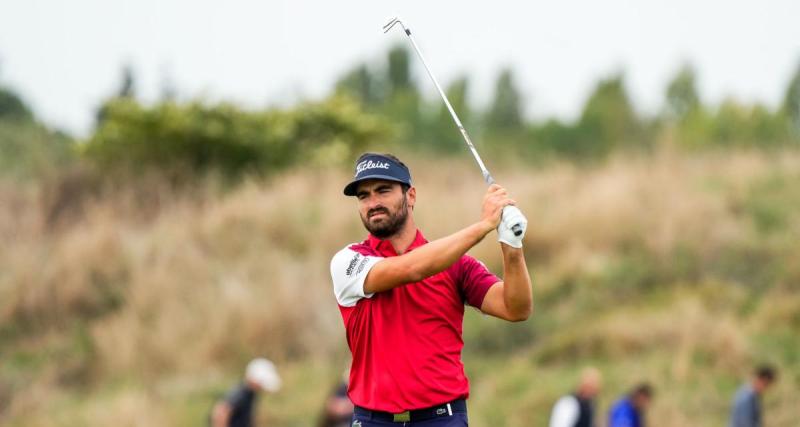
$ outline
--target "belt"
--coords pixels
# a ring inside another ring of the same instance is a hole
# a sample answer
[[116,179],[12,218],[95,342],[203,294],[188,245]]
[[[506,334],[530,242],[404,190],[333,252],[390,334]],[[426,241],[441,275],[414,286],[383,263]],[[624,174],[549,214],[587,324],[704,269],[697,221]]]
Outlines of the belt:
[[413,422],[425,420],[438,417],[452,416],[453,413],[467,413],[466,401],[462,398],[451,402],[438,405],[427,408],[407,411],[400,413],[393,413],[381,411],[374,411],[356,405],[354,410],[355,414],[377,420],[393,422]]

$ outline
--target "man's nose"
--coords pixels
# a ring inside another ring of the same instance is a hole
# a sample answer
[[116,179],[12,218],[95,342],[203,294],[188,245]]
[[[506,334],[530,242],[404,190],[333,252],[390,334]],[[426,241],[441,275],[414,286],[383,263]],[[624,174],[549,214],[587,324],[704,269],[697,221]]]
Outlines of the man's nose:
[[378,205],[379,205],[379,198],[378,198],[376,193],[369,193],[364,200],[364,201],[368,208],[372,208]]
[[369,211],[370,210],[380,207],[381,205],[377,197],[370,197],[367,201],[366,205]]
[[384,206],[379,197],[378,197],[374,195],[370,195],[365,201],[365,205],[367,209],[367,211],[369,211],[380,208],[384,208]]

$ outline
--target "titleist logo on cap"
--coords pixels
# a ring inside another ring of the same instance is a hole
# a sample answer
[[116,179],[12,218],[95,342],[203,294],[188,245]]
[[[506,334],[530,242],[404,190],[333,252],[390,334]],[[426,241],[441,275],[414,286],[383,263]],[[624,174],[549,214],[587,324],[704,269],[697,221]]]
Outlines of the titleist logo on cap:
[[390,163],[386,162],[366,160],[359,163],[356,167],[356,171],[355,176],[357,176],[362,172],[366,170],[373,169],[390,169]]

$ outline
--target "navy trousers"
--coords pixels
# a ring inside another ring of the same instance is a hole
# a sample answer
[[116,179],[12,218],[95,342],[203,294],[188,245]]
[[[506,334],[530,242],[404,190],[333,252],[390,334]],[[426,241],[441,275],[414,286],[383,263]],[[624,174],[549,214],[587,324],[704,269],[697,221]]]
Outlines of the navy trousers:
[[355,414],[351,423],[351,427],[441,427],[468,427],[468,422],[467,413],[463,412],[455,412],[451,415],[432,418],[423,421],[411,422],[396,422],[372,419],[368,416]]

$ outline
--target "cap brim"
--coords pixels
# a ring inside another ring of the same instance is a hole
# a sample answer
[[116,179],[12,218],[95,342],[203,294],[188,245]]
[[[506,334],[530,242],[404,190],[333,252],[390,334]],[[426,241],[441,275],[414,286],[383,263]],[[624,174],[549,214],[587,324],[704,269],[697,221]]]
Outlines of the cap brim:
[[376,179],[380,180],[384,180],[396,182],[403,184],[410,185],[409,183],[396,177],[385,175],[370,175],[368,176],[364,176],[352,181],[344,187],[343,194],[347,196],[355,196],[357,187],[359,183],[368,180]]

